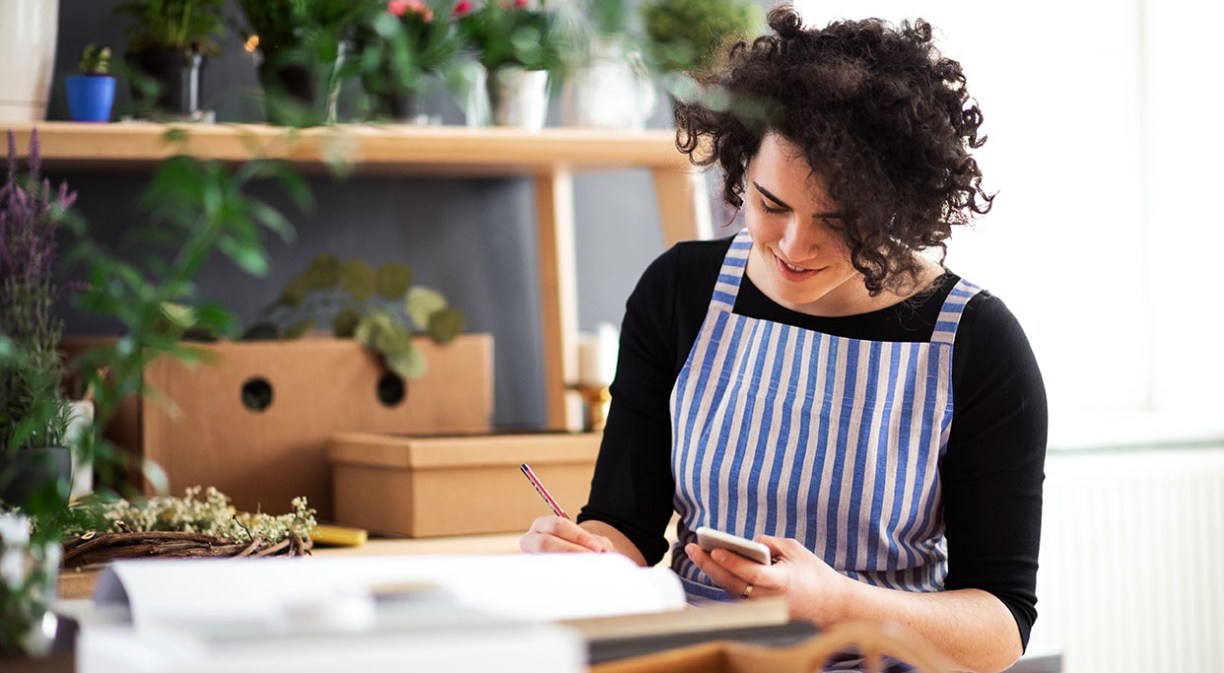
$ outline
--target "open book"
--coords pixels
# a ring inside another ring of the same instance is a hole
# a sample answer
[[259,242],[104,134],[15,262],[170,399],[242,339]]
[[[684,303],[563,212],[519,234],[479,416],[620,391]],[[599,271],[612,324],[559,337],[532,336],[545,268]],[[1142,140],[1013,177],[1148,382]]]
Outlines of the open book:
[[618,554],[506,555],[466,556],[395,556],[204,560],[151,560],[114,562],[102,572],[94,592],[96,609],[128,616],[121,624],[83,628],[76,655],[80,673],[207,673],[237,668],[266,671],[335,670],[425,670],[434,666],[486,668],[492,663],[502,672],[567,673],[585,670],[593,642],[787,623],[785,603],[779,599],[689,608],[677,576],[663,568],[642,569]]
[[169,559],[114,562],[101,573],[95,588],[93,609],[115,619],[83,627],[76,647],[79,673],[226,673],[237,670],[296,673],[305,670],[386,672],[410,670],[486,670],[493,664],[500,673],[583,673],[587,663],[586,640],[580,631],[554,623],[566,619],[598,619],[620,614],[656,614],[683,610],[685,596],[675,576],[663,569],[640,569],[621,555],[511,555],[475,556],[401,556],[202,560]]
[[434,586],[449,595],[457,605],[497,617],[529,621],[552,621],[678,610],[685,606],[684,591],[674,574],[663,568],[642,569],[620,554],[509,554],[461,556],[386,556],[207,560],[191,559],[123,561],[110,564],[98,578],[93,600],[100,607],[127,605],[135,628],[170,625],[188,628],[218,624],[243,624],[286,629],[313,619],[332,620],[338,628],[357,626],[379,598],[395,592],[397,587]]

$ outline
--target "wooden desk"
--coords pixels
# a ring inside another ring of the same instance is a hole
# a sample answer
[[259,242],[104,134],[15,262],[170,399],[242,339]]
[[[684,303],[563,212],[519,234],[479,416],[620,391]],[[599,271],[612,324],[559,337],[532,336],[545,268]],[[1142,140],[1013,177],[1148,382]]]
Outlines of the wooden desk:
[[[318,172],[339,164],[356,173],[441,176],[522,176],[534,179],[540,288],[543,367],[548,429],[563,429],[581,424],[567,417],[567,384],[577,380],[577,276],[574,250],[573,171],[642,168],[651,172],[666,245],[713,235],[705,180],[675,148],[673,131],[622,132],[581,129],[551,128],[536,132],[499,128],[340,125],[307,129],[292,129],[254,124],[187,125],[188,132],[178,144],[166,141],[167,125],[139,122],[98,125],[47,121],[37,125],[44,164],[49,170],[63,169],[148,171],[170,155],[186,152],[198,157],[238,163],[256,156],[286,160],[303,169]],[[25,157],[32,124],[14,124],[18,156]]]

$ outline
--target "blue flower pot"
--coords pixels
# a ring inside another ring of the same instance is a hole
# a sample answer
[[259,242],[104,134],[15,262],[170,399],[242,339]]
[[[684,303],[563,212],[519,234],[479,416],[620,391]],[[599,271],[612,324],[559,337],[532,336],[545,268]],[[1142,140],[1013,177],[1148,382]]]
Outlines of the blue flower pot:
[[108,122],[114,99],[116,81],[114,77],[106,75],[68,75],[65,80],[68,106],[71,119],[80,122]]

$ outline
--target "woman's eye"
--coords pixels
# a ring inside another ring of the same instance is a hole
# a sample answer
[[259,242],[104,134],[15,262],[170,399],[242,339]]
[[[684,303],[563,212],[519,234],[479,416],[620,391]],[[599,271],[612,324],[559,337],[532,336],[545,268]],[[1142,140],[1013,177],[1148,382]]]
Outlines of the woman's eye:
[[767,203],[761,200],[760,206],[763,212],[770,214],[781,214],[787,212],[787,208],[772,207]]

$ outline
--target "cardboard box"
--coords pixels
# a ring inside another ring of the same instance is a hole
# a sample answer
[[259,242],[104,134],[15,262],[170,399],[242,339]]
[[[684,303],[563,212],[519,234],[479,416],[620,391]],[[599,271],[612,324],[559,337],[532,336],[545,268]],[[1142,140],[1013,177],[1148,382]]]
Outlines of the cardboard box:
[[[403,398],[393,404],[379,400],[380,381],[394,390],[399,377],[383,380],[388,374],[379,359],[352,340],[325,338],[279,341],[200,344],[213,361],[191,367],[171,358],[159,358],[145,369],[145,382],[172,404],[138,398],[120,412],[107,432],[111,439],[138,456],[156,462],[167,474],[170,493],[177,495],[193,485],[214,486],[231,497],[239,511],[290,512],[292,498],[305,495],[324,521],[332,518],[330,471],[326,455],[328,437],[339,431],[361,431],[391,433],[465,433],[490,431],[493,410],[492,337],[486,334],[467,334],[442,347],[426,339],[415,340],[428,361],[428,373],[420,379],[403,381]],[[250,408],[245,400],[271,401],[265,409]],[[70,343],[70,350],[79,350],[84,344],[79,340]]]
[[574,517],[586,502],[602,435],[598,433],[498,434],[470,436],[392,436],[364,433],[347,433],[334,435],[327,452],[333,471],[336,522],[385,533],[422,537],[526,531],[534,519],[551,511],[520,470],[521,463],[528,463],[565,511]]

